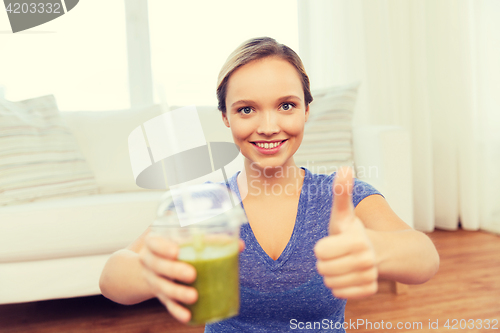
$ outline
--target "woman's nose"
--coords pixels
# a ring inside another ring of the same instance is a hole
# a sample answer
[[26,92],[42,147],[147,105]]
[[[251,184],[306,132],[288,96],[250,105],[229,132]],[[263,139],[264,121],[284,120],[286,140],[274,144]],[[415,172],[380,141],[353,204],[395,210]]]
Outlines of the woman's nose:
[[276,112],[270,112],[266,111],[261,113],[261,116],[259,120],[259,125],[257,131],[260,134],[267,135],[265,136],[270,136],[280,131],[280,128],[278,122],[278,115],[274,113]]

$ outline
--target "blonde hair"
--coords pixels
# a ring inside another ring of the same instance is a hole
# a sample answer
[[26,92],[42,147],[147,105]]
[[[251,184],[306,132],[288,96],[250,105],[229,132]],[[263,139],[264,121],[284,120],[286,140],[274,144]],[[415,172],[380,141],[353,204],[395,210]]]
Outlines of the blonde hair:
[[292,49],[285,45],[278,43],[275,39],[268,37],[260,37],[247,40],[239,46],[231,53],[222,67],[218,77],[217,86],[218,109],[225,114],[227,110],[225,101],[227,93],[227,84],[232,73],[238,68],[254,60],[261,59],[266,57],[275,56],[287,61],[296,68],[301,78],[304,94],[305,104],[306,108],[313,100],[310,90],[310,83],[302,62],[300,58]]

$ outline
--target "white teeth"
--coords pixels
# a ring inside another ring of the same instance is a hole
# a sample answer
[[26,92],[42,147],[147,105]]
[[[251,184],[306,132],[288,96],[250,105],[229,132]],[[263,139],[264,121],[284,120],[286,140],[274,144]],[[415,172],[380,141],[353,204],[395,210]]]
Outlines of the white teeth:
[[282,142],[277,142],[275,143],[270,143],[272,144],[267,143],[261,144],[263,143],[257,143],[255,144],[262,148],[271,149],[276,147]]

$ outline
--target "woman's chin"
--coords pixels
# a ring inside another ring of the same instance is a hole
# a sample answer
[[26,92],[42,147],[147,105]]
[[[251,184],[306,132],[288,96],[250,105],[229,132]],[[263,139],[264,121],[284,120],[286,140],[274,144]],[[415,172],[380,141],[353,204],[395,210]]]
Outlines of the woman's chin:
[[251,161],[250,164],[250,168],[253,170],[258,170],[262,171],[267,170],[271,171],[272,170],[285,170],[286,166],[284,161]]

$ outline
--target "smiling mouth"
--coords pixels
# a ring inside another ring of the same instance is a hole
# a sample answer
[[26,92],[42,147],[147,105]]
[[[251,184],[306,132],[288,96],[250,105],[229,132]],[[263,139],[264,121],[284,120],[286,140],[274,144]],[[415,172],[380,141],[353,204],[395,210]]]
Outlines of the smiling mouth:
[[[279,142],[278,146],[282,144],[283,143],[289,139],[284,139],[286,140],[283,140]],[[251,142],[252,144],[260,148],[261,148],[263,147],[259,147],[255,142]]]

